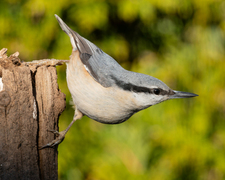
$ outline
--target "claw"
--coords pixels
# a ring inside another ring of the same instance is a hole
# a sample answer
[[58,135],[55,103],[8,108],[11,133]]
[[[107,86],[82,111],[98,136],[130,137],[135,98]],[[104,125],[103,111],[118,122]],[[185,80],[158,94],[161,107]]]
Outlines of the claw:
[[53,147],[61,143],[64,139],[66,134],[74,122],[78,119],[82,118],[83,114],[77,109],[76,108],[74,117],[73,119],[69,126],[63,131],[59,132],[54,130],[48,130],[48,131],[53,133],[56,134],[57,138],[51,142],[45,145],[40,147],[39,150],[50,147]]
[[55,139],[51,142],[45,145],[40,147],[39,150],[50,147],[52,148],[57,145],[59,144],[64,140],[66,132],[65,130],[60,132],[53,130],[48,130],[48,131],[53,133],[57,135],[57,138]]
[[47,131],[52,133],[58,136],[61,134],[57,131],[55,130],[47,130]]

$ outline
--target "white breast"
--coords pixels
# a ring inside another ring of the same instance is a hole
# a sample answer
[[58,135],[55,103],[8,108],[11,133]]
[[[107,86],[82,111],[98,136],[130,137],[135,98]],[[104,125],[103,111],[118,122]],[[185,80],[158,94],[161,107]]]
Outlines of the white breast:
[[135,112],[136,106],[135,98],[133,93],[125,92],[119,88],[110,87],[106,88],[93,79],[87,71],[84,66],[79,57],[78,51],[72,53],[70,61],[67,66],[67,83],[73,99],[74,103],[79,110],[86,115],[94,120],[99,121],[103,123],[119,123],[124,121],[128,119]]

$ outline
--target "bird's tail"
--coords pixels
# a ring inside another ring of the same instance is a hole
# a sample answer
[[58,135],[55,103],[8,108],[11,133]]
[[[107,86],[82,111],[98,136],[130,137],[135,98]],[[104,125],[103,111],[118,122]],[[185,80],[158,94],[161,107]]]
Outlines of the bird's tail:
[[62,29],[70,38],[71,43],[73,48],[73,51],[75,51],[77,50],[82,54],[89,56],[89,57],[93,55],[94,51],[93,52],[94,48],[95,45],[84,38],[67,26],[65,22],[57,15],[55,14],[56,19],[58,20],[59,24]]

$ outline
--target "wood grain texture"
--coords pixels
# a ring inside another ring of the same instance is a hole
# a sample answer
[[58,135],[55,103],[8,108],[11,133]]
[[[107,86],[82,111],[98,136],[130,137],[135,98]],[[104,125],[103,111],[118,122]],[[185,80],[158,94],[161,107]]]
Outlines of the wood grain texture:
[[3,87],[0,93],[0,180],[17,179],[30,179],[34,180],[45,179],[58,179],[57,157],[58,155],[57,148],[51,148],[40,150],[37,148],[54,140],[54,135],[48,132],[47,129],[51,129],[58,130],[58,122],[59,116],[65,108],[65,95],[58,89],[56,68],[52,67],[40,66],[34,71],[35,68],[27,66],[21,62],[17,56],[12,56],[8,57],[0,54],[0,60],[1,78]]
[[[54,134],[46,130],[58,130],[58,118],[61,113],[65,108],[65,95],[58,90],[57,77],[56,71],[55,67],[49,67],[43,66],[38,68],[35,77],[36,96],[38,109],[39,127],[39,133],[38,142],[39,146],[45,145],[50,142],[54,139]],[[56,148],[47,148],[39,151],[39,159],[41,175],[41,179],[53,179],[58,176],[58,171],[55,170],[58,169],[57,156],[58,153]]]

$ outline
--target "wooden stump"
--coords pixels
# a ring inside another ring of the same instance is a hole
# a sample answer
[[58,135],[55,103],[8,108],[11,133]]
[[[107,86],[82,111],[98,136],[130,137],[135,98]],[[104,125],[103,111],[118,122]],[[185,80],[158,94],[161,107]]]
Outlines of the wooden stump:
[[15,53],[9,57],[6,56],[6,49],[2,49],[0,52],[0,180],[19,179],[30,179],[34,180],[45,179],[58,179],[57,148],[48,148],[41,150],[37,148],[48,143],[54,139],[54,135],[46,130],[58,130],[58,122],[59,116],[65,108],[65,95],[58,89],[56,69],[55,67],[37,66],[27,65],[26,63],[22,63],[18,57],[19,53]]

